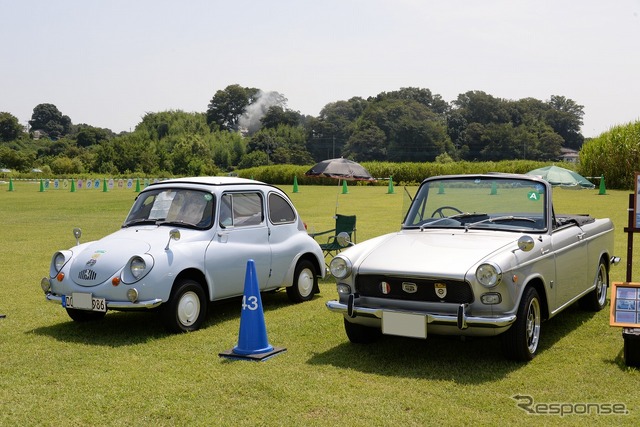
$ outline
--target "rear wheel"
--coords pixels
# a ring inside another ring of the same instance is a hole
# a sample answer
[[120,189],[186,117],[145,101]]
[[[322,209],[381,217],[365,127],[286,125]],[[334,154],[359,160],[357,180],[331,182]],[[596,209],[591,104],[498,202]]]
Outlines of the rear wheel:
[[579,300],[580,307],[586,310],[593,311],[600,311],[606,306],[607,300],[607,290],[609,286],[609,278],[606,264],[601,260],[599,264],[597,274],[595,280],[595,289]]
[[370,327],[350,322],[344,319],[344,326],[346,334],[349,340],[353,343],[362,344],[371,343],[376,341],[380,338],[381,334],[381,330],[377,328]]
[[524,293],[517,314],[516,320],[509,329],[503,335],[503,349],[506,357],[513,360],[520,361],[529,361],[535,356],[538,346],[540,337],[541,319],[541,306],[538,293],[534,287],[528,287]]
[[162,305],[162,318],[166,328],[172,332],[190,332],[199,329],[204,320],[206,313],[206,297],[203,289],[198,282],[187,279],[177,283],[168,302]]
[[96,321],[102,319],[106,314],[106,312],[102,312],[85,310],[66,308],[67,313],[72,320],[78,322],[85,322]]
[[304,302],[312,299],[316,288],[317,288],[317,276],[316,269],[313,263],[308,260],[300,260],[297,265],[294,274],[292,286],[286,288],[287,294],[290,300],[294,302]]

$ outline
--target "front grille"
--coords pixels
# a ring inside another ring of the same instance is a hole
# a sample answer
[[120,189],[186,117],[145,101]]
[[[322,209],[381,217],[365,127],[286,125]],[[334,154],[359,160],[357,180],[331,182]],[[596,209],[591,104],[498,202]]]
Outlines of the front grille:
[[84,280],[88,281],[91,280],[95,280],[97,276],[96,272],[90,269],[84,269],[79,272],[78,277],[79,280]]
[[[472,303],[474,299],[472,290],[467,282],[462,281],[442,280],[419,278],[404,278],[382,275],[359,275],[356,279],[356,290],[361,296],[368,297],[384,298],[400,300],[428,302],[467,303]],[[443,299],[436,294],[435,283],[446,284],[446,294]],[[411,293],[403,289],[403,283],[405,288],[410,289],[415,288],[415,292]]]

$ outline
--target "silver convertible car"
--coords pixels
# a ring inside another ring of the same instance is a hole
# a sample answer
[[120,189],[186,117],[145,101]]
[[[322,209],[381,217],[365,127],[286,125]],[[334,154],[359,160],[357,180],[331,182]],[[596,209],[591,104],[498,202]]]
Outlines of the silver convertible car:
[[554,316],[575,302],[588,310],[600,310],[606,305],[610,266],[620,261],[613,256],[614,242],[613,223],[608,219],[596,219],[587,215],[565,215],[554,212],[550,183],[536,177],[508,174],[434,176],[422,182],[411,204],[400,231],[377,237],[348,248],[330,262],[330,271],[336,279],[339,299],[327,302],[328,309],[343,315],[347,337],[354,343],[372,342],[384,334],[426,339],[428,335],[491,336],[501,334],[506,357],[526,362],[534,357],[539,346],[541,322]]
[[296,302],[309,301],[318,290],[318,277],[325,277],[324,256],[317,242],[307,234],[303,223],[289,198],[278,188],[257,181],[230,177],[205,177],[167,180],[149,185],[137,197],[121,229],[97,241],[80,244],[80,230],[75,230],[77,245],[67,250],[60,250],[53,255],[48,275],[40,281],[47,300],[60,304],[74,321],[84,321],[102,318],[108,310],[142,310],[158,308],[168,329],[175,332],[198,330],[204,320],[208,302],[243,295],[247,260],[254,259],[260,291],[285,288],[290,299]]

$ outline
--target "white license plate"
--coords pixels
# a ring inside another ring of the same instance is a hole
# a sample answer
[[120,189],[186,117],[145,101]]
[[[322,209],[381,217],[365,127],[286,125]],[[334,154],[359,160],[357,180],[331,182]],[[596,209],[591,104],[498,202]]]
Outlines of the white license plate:
[[420,338],[427,338],[427,325],[426,316],[422,315],[406,313],[390,312],[384,311],[382,318],[382,330],[383,334]]
[[103,312],[107,312],[106,301],[104,298],[94,298],[91,293],[72,293],[71,295],[67,295],[63,296],[62,303],[63,307],[68,308]]

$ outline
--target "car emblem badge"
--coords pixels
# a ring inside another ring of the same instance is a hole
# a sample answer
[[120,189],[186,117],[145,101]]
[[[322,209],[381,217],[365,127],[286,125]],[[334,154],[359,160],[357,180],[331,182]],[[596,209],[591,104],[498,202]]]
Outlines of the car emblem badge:
[[380,283],[380,289],[382,293],[383,294],[387,295],[388,294],[391,292],[391,287],[389,283],[384,281]]
[[97,262],[95,258],[93,258],[91,259],[86,262],[87,267],[88,266],[92,266],[96,264],[96,262]]
[[446,297],[447,293],[447,288],[445,283],[440,283],[438,282],[434,284],[435,290],[436,295],[441,299]]
[[407,293],[416,293],[417,291],[417,286],[415,283],[409,282],[403,282],[402,285],[402,289]]

